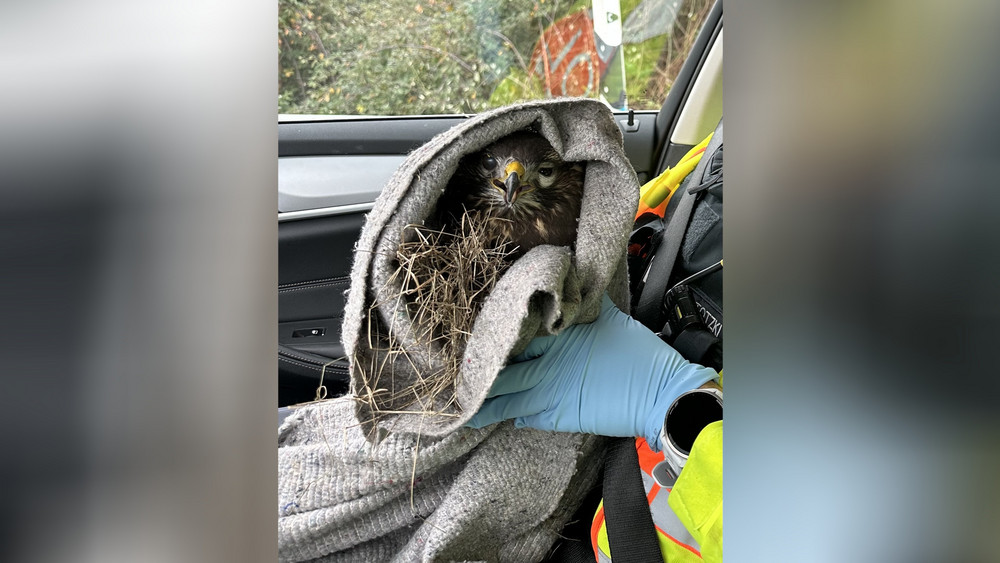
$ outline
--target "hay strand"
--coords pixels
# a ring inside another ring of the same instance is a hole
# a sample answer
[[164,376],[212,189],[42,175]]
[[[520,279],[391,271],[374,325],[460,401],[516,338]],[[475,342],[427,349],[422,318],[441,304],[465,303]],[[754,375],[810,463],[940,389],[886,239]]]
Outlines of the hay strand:
[[356,392],[358,399],[367,403],[375,419],[391,414],[459,416],[462,411],[456,395],[466,345],[481,306],[511,262],[517,248],[509,241],[509,221],[468,210],[452,228],[433,228],[422,225],[408,225],[403,229],[402,240],[393,259],[396,266],[380,296],[367,312],[367,358],[355,357],[352,363],[359,373],[362,384]]

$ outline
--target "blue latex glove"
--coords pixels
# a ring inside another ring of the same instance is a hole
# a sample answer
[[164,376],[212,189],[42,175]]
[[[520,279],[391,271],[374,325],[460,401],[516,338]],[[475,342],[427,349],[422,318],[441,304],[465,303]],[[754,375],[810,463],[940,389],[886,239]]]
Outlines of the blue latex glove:
[[537,338],[498,375],[483,405],[466,425],[477,428],[513,418],[517,427],[527,426],[543,430],[588,433],[607,436],[630,437],[643,436],[653,450],[659,450],[658,438],[667,409],[679,395],[719,377],[713,369],[690,363],[643,325],[622,312],[605,295],[599,317],[593,323],[571,326],[558,335]]

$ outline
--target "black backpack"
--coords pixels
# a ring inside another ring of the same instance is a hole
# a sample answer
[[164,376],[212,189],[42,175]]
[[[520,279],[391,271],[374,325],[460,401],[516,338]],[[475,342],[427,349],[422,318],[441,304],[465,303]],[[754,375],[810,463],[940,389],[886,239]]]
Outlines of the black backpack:
[[718,370],[722,370],[723,285],[722,280],[723,130],[720,122],[697,167],[683,180],[670,200],[663,219],[649,212],[638,218],[630,240],[629,273],[633,298],[632,309],[634,317],[663,338],[689,360]]

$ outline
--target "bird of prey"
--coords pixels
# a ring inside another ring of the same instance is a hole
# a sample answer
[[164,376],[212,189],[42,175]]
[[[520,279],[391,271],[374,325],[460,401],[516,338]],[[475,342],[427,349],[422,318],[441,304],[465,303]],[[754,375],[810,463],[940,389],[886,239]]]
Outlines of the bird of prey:
[[575,240],[583,192],[584,174],[583,163],[564,161],[544,137],[531,131],[520,131],[500,139],[478,152],[464,157],[438,203],[437,221],[447,229],[457,223],[465,210],[483,212],[489,217],[499,218],[506,237],[517,246],[519,255],[540,244],[571,246]]

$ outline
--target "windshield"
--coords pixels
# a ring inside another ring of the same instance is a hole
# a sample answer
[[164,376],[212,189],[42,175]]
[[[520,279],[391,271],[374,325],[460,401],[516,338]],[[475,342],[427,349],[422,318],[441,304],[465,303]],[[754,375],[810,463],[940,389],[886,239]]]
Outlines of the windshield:
[[279,59],[279,113],[335,115],[414,115],[475,113],[514,102],[563,96],[582,96],[601,99],[615,109],[659,109],[712,3],[708,0],[501,0],[389,0],[346,2],[339,0],[280,0],[278,35]]

